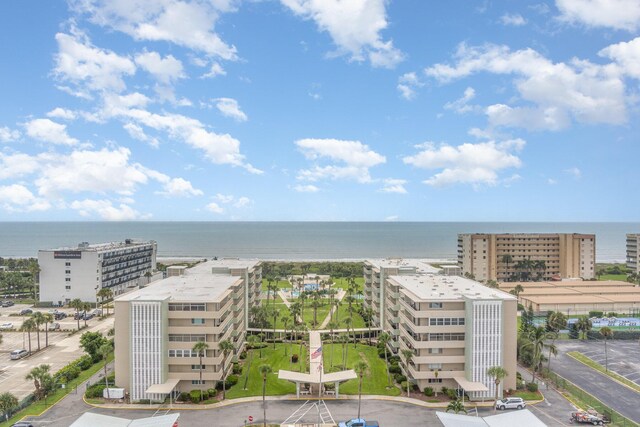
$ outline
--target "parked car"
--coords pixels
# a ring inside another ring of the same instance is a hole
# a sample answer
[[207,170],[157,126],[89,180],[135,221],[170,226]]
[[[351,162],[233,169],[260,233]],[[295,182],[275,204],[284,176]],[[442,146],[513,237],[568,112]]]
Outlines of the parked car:
[[59,323],[55,322],[51,322],[49,326],[49,330],[56,331],[60,330],[61,327]]
[[495,407],[500,410],[511,409],[522,409],[526,407],[526,404],[522,398],[518,397],[509,397],[496,401]]
[[57,312],[53,315],[55,320],[59,320],[63,319],[67,317],[67,314],[63,312]]
[[25,315],[29,315],[33,313],[33,310],[26,308],[28,309],[22,309],[19,313],[19,315],[23,316]]
[[7,301],[2,301],[2,307],[10,307],[14,305],[14,303],[13,301],[5,300]]
[[341,422],[337,425],[340,427],[379,427],[379,425],[377,421],[369,420],[365,421],[367,420],[360,418],[356,418],[345,422]]
[[102,309],[97,309],[93,310],[92,314],[95,316],[102,316]]
[[19,350],[15,350],[11,352],[10,357],[11,360],[18,360],[28,355],[29,354],[27,350],[25,349],[21,349]]
[[74,320],[83,319],[86,313],[85,311],[82,311],[74,313]]
[[32,423],[27,422],[20,421],[20,422],[15,423],[10,427],[34,427]]
[[85,313],[81,319],[82,320],[89,320],[93,318],[94,316],[94,314],[90,313]]
[[13,329],[13,323],[9,322],[7,322],[0,325],[0,329],[5,330],[9,329]]

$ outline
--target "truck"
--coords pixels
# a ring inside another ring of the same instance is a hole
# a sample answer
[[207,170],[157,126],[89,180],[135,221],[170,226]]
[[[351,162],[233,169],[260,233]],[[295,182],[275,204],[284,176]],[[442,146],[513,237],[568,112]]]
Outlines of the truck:
[[583,423],[595,425],[603,425],[610,422],[608,418],[594,410],[589,410],[587,411],[582,411],[572,412],[570,418],[569,422],[573,424],[574,423]]
[[359,418],[355,418],[344,422],[340,422],[337,427],[379,427],[379,425],[377,421],[373,421],[373,420],[366,421],[365,419]]

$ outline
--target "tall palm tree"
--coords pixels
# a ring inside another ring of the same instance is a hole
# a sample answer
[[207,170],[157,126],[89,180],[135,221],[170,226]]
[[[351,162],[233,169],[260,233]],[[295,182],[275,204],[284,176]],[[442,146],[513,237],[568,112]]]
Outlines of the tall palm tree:
[[23,323],[20,329],[20,331],[26,331],[28,334],[28,350],[30,354],[31,352],[31,333],[36,327],[35,321],[31,318],[27,318]]
[[105,384],[105,388],[107,391],[107,399],[110,399],[109,392],[109,387],[107,377],[107,363],[108,357],[112,350],[112,346],[110,341],[109,340],[98,349],[98,353],[101,355],[104,362],[104,372]]
[[330,367],[333,367],[333,363],[334,343],[334,330],[338,328],[339,326],[336,322],[330,321],[327,325],[330,331],[331,343],[331,350],[332,348],[330,355]]
[[360,419],[361,407],[361,400],[362,390],[363,376],[367,370],[368,366],[364,361],[360,360],[354,367],[354,369],[359,377],[358,400],[358,413],[357,418]]
[[[252,350],[248,352],[249,354],[249,359],[247,363],[247,366],[245,380],[243,390],[247,390],[247,385],[249,373],[250,372],[253,355],[254,352]],[[254,346],[258,343],[259,339],[260,338],[255,335],[249,335],[246,340],[249,345],[253,349]]]
[[414,354],[413,351],[407,349],[403,349],[402,352],[403,357],[404,355],[405,361],[406,374],[407,380],[407,396],[410,397],[410,391],[409,370],[409,365],[412,359]]
[[7,419],[10,417],[13,410],[18,407],[19,403],[18,399],[14,395],[9,392],[5,392],[0,395],[0,413],[3,413]]
[[[343,322],[347,330],[347,336],[349,336],[349,332],[352,327],[353,323],[353,318],[350,316],[348,316],[343,319]],[[353,341],[354,345],[354,349],[356,346],[355,331],[353,335],[354,339]]]
[[[199,358],[199,385],[202,386],[203,382],[202,378],[203,370],[203,362],[202,360],[209,346],[206,342],[202,341],[197,341],[193,346],[191,351],[196,352]],[[200,399],[201,401],[204,394],[200,393]]]
[[602,327],[599,332],[602,337],[603,337],[605,345],[605,367],[607,372],[608,370],[608,362],[607,343],[607,339],[612,337],[613,335],[613,331],[611,328],[607,327]]
[[226,396],[226,373],[227,365],[226,360],[228,356],[231,352],[235,350],[233,343],[228,339],[219,342],[219,348],[223,353],[223,374],[222,378],[223,386],[223,401]]
[[79,313],[83,306],[83,302],[78,298],[71,300],[69,304],[70,307],[75,309],[76,310],[77,324],[77,329],[80,330],[80,320]]
[[[493,378],[495,383],[495,400],[497,401],[499,397],[499,385],[502,380],[507,376],[508,376],[508,372],[504,368],[500,366],[493,366],[488,369],[486,373],[488,377]],[[494,405],[494,412],[496,412],[496,405]]]
[[[109,288],[102,288],[98,291],[97,296],[101,298],[100,305],[101,303],[101,308],[104,312],[104,304],[105,300],[109,300],[109,299],[113,298],[113,291]],[[107,316],[109,315],[108,308],[108,304],[107,306],[106,314]]]
[[276,341],[275,337],[276,331],[276,326],[277,320],[280,316],[280,313],[278,309],[272,308],[271,313],[271,317],[273,320],[273,337],[272,335],[273,343],[273,347],[275,351],[276,345]]
[[582,333],[582,340],[586,339],[587,332],[592,329],[592,323],[588,316],[584,315],[579,317],[577,322],[576,323],[576,329]]
[[348,347],[349,339],[348,335],[342,335],[341,334],[340,339],[342,345],[343,363],[342,362],[343,369],[347,369],[346,362],[347,364],[348,351]]
[[258,369],[262,377],[263,383],[262,391],[263,401],[263,426],[266,427],[266,398],[265,400],[266,394],[266,389],[267,375],[273,371],[270,365],[263,364]]
[[306,364],[304,367],[302,363],[301,364],[302,359],[302,355],[303,347],[305,343],[305,334],[308,330],[308,327],[303,323],[299,325],[299,330],[301,334],[300,343],[300,355],[299,359],[300,363],[300,369],[305,368],[306,371]]
[[384,351],[385,361],[385,365],[387,373],[388,382],[388,386],[391,386],[391,378],[389,370],[387,351],[387,345],[391,338],[390,334],[386,332],[382,332],[378,337],[378,342],[383,345]]
[[281,315],[281,320],[283,325],[284,333],[283,341],[285,353],[285,356],[288,356],[288,347],[287,347],[285,342],[287,338],[287,335],[288,327],[291,322],[291,317],[286,313],[285,313]]
[[318,324],[317,319],[317,312],[318,308],[322,305],[319,299],[319,294],[316,292],[314,292],[311,303],[311,307],[313,308],[313,325],[315,326]]
[[308,297],[306,291],[300,291],[299,295],[298,300],[300,303],[300,318],[302,323],[304,323],[304,303],[307,299]]
[[48,327],[49,323],[53,322],[54,318],[52,314],[48,313],[44,313],[42,316],[43,322],[45,325],[45,347],[48,347]]
[[83,306],[83,311],[85,312],[85,316],[83,316],[84,321],[85,325],[86,328],[87,326],[87,318],[86,314],[91,310],[91,304],[87,303],[84,303]]
[[371,327],[372,325],[374,312],[372,308],[368,307],[369,308],[363,308],[361,312],[363,317],[366,322],[368,330],[368,342],[371,347]]
[[445,412],[453,411],[456,415],[460,412],[464,412],[466,414],[467,412],[465,408],[463,403],[459,400],[458,399],[451,401],[448,405]]
[[550,334],[546,331],[544,327],[540,326],[529,330],[525,338],[524,342],[521,346],[521,350],[531,350],[531,365],[533,376],[531,382],[535,382],[536,371],[538,370],[543,357],[543,350],[550,347],[546,342],[547,339],[551,338]]
[[508,280],[510,277],[509,270],[509,266],[510,264],[513,260],[512,256],[508,254],[506,254],[502,256],[502,262],[506,264],[506,273],[507,281],[510,281]]
[[43,398],[46,392],[47,380],[51,378],[49,372],[50,370],[50,365],[44,364],[40,365],[31,369],[31,370],[25,377],[26,380],[32,380],[36,389],[35,393],[36,395],[36,399],[39,400]]
[[35,327],[37,335],[37,343],[38,351],[40,351],[40,338],[39,340],[40,326],[41,324],[46,323],[42,312],[38,311],[37,311],[30,315],[34,322],[36,327]]

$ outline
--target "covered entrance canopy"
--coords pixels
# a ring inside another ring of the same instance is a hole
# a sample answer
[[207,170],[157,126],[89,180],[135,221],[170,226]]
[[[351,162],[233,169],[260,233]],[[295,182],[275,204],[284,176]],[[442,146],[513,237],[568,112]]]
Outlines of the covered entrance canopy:
[[170,394],[176,387],[180,380],[178,379],[168,379],[165,383],[152,385],[145,390],[145,393],[162,394]]
[[489,390],[483,383],[470,381],[463,377],[454,377],[454,379],[459,386],[459,387],[463,389],[467,392],[480,392]]

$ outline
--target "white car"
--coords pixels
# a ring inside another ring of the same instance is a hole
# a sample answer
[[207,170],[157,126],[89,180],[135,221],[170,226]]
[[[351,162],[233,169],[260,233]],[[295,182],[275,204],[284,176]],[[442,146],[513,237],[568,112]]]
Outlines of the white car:
[[0,325],[0,329],[5,330],[9,329],[13,329],[13,323],[8,322]]
[[522,398],[518,397],[509,397],[511,398],[506,398],[496,401],[495,407],[500,410],[511,409],[522,409],[526,407],[526,404]]

